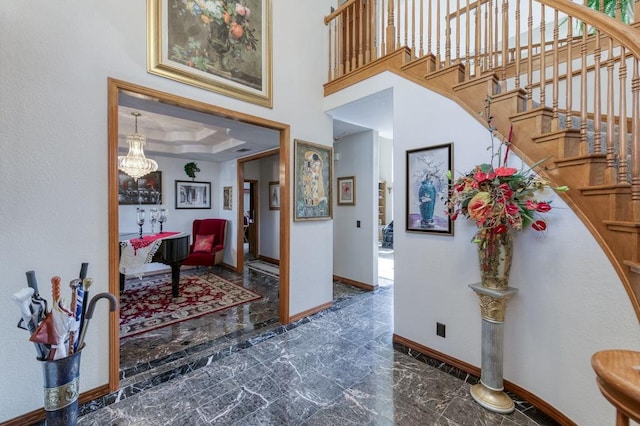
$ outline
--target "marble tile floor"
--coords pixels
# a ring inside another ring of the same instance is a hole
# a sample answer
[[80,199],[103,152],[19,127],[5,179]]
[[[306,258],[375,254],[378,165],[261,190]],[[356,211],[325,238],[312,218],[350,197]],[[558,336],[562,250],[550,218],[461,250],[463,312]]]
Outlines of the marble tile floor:
[[[79,425],[339,425],[552,425],[556,424],[527,403],[516,399],[517,410],[508,416],[492,413],[478,406],[469,396],[469,387],[478,380],[392,343],[393,321],[393,287],[382,287],[374,292],[363,292],[337,282],[334,307],[286,327],[276,323],[240,330],[212,339],[190,338],[184,346],[192,348],[212,342],[209,346],[132,376],[148,375],[163,376],[160,370],[169,368],[170,376],[128,395],[120,393],[117,402],[107,403],[101,408],[83,407]],[[239,277],[235,279],[262,281],[259,277]],[[179,366],[194,363],[184,371],[179,371]],[[252,319],[250,311],[243,316]]]

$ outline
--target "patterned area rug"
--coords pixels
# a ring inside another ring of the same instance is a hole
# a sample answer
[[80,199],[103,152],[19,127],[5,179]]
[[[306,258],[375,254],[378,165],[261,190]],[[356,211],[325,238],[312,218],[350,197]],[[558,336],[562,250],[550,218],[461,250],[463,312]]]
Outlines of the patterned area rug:
[[266,262],[259,260],[254,260],[256,261],[251,261],[247,263],[247,269],[259,272],[278,278],[279,276],[279,266]]
[[182,274],[180,281],[180,297],[173,299],[172,294],[171,277],[166,275],[143,280],[141,282],[127,283],[125,292],[120,295],[120,338],[131,336],[232,307],[244,303],[260,299],[262,296],[230,282],[214,274],[202,275],[194,275]]

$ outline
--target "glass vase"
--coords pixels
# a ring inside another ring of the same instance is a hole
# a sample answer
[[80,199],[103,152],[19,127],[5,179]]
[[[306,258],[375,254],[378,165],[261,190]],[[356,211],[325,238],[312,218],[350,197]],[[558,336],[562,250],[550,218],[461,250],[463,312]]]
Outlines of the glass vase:
[[488,231],[482,236],[478,245],[478,254],[482,286],[491,289],[504,290],[508,288],[510,271],[512,263],[513,245],[513,238],[511,232],[496,233]]

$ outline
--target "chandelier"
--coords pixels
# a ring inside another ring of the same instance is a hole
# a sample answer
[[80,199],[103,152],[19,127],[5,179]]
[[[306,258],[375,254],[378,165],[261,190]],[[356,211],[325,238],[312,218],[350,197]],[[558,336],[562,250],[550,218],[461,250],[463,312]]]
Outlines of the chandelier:
[[146,158],[144,154],[143,147],[145,143],[145,137],[138,133],[137,124],[137,119],[141,114],[137,112],[131,112],[135,117],[135,132],[127,136],[126,139],[129,146],[129,150],[126,156],[118,156],[118,168],[136,180],[141,177],[158,169],[158,165],[156,161]]

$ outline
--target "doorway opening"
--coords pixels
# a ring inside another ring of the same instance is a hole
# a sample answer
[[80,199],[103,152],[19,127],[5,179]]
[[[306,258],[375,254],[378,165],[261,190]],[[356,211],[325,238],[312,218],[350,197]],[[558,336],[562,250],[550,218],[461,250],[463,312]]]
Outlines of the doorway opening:
[[258,212],[259,205],[257,201],[258,193],[258,180],[245,180],[244,183],[243,194],[244,216],[244,241],[243,245],[245,258],[245,261],[250,261],[258,258],[258,248],[259,244],[258,239],[258,234],[257,230],[258,226],[259,210]]
[[[118,176],[117,164],[119,135],[118,128],[118,117],[119,99],[124,94],[138,99],[151,100],[160,104],[180,108],[187,114],[222,117],[238,123],[262,127],[277,132],[279,143],[278,151],[282,154],[278,165],[280,186],[282,197],[282,209],[279,213],[280,234],[279,301],[277,309],[279,323],[286,324],[290,323],[289,308],[289,251],[288,247],[290,214],[289,201],[290,166],[286,160],[290,154],[290,132],[289,125],[268,120],[155,90],[110,78],[108,84],[108,189],[109,291],[115,295],[120,295],[119,276],[119,213]],[[118,314],[114,312],[109,314],[109,382],[108,389],[104,389],[103,394],[116,391],[120,384],[120,335]],[[240,254],[242,245],[231,245],[230,249]],[[242,223],[242,211],[237,214],[237,223]],[[242,172],[238,171],[239,181]],[[235,257],[240,261],[241,254]]]

